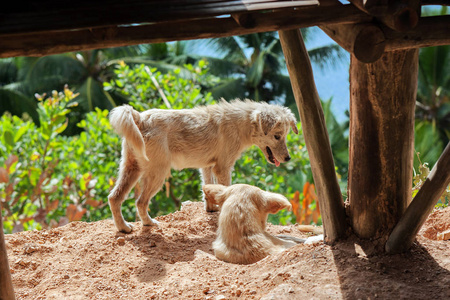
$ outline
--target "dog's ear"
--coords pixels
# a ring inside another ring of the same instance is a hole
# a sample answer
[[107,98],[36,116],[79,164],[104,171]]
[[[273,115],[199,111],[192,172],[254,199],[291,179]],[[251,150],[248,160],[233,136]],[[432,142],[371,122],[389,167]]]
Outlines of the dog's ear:
[[297,121],[295,116],[289,108],[285,107],[285,113],[287,113],[290,126],[294,133],[297,134],[299,133],[297,126]]
[[202,187],[205,196],[205,200],[208,202],[221,206],[226,199],[225,190],[226,188],[227,187],[219,184],[207,184]]
[[295,134],[299,134],[299,133],[296,122],[295,118],[294,118],[290,120],[290,124],[291,128]]
[[266,211],[271,214],[275,214],[279,211],[283,209],[288,209],[289,211],[293,208],[292,207],[291,203],[287,200],[287,198],[279,194],[266,192],[265,199],[266,199],[266,203],[265,208],[266,206]]
[[277,118],[272,114],[267,112],[255,111],[252,114],[253,122],[261,129],[266,136],[270,131],[277,123]]

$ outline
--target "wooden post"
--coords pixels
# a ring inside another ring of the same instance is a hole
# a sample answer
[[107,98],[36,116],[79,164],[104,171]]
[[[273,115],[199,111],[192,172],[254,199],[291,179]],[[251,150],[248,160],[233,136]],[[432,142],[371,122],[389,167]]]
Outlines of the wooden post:
[[293,91],[300,116],[306,145],[310,158],[313,175],[317,190],[324,229],[325,242],[332,243],[345,235],[348,228],[341,192],[338,183],[327,130],[320,101],[315,85],[310,60],[299,29],[291,30],[279,31],[280,39],[289,73]]
[[406,251],[410,248],[418,232],[430,213],[431,213],[434,207],[450,182],[450,144],[449,142],[438,161],[433,168],[423,185],[412,202],[408,207],[405,213],[395,227],[388,240],[385,247],[386,252],[391,253],[397,253]]
[[7,256],[4,236],[3,229],[3,225],[1,213],[1,204],[0,207],[0,300],[14,300],[15,298],[11,278],[8,260]]
[[411,190],[413,159],[414,135],[414,116],[418,74],[418,49],[400,51],[386,52],[376,63],[365,64],[359,61],[352,55],[350,67],[350,122],[348,194],[349,198],[349,212],[354,232],[361,238],[376,240],[376,245],[384,248],[384,244],[393,228],[399,220],[411,199]]

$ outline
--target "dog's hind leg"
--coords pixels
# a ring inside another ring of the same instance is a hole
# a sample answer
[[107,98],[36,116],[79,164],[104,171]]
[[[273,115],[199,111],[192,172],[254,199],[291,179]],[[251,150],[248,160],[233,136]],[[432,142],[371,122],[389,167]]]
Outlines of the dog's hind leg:
[[159,223],[150,217],[148,213],[148,209],[149,203],[152,198],[161,188],[165,180],[165,176],[170,170],[167,172],[161,170],[165,168],[158,170],[158,175],[165,174],[162,176],[155,176],[151,174],[145,173],[142,180],[142,192],[138,199],[137,198],[136,204],[140,218],[143,224],[143,225],[150,226],[156,225]]
[[[108,197],[109,204],[112,214],[115,225],[118,230],[127,233],[131,232],[132,228],[130,224],[126,223],[123,217],[121,210],[121,205],[125,198],[137,182],[141,176],[141,172],[137,163],[134,159],[130,159],[128,155],[128,158],[124,159],[121,163],[120,168],[118,179],[113,189],[110,193]],[[127,157],[125,154],[123,157]]]

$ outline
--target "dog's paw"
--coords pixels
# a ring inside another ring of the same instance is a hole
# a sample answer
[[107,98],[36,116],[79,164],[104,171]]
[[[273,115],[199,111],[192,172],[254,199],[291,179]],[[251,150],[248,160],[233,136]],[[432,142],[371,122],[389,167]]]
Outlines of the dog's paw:
[[158,226],[159,224],[159,222],[151,218],[147,219],[149,220],[142,221],[143,225],[146,226]]
[[121,227],[120,225],[120,229],[118,225],[118,230],[125,233],[131,233],[132,231],[133,225],[130,224],[125,222]]
[[215,212],[219,211],[220,207],[219,206],[214,204],[209,204],[211,205],[205,205],[205,210],[208,212]]

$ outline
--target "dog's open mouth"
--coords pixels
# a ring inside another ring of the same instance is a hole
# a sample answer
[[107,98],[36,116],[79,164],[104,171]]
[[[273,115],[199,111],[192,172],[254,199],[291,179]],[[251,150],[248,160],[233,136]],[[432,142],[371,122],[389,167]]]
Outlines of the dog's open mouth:
[[268,160],[272,163],[276,165],[277,167],[281,164],[280,163],[274,156],[273,153],[269,147],[267,145],[266,149],[268,156]]

